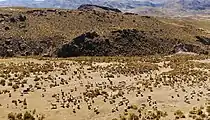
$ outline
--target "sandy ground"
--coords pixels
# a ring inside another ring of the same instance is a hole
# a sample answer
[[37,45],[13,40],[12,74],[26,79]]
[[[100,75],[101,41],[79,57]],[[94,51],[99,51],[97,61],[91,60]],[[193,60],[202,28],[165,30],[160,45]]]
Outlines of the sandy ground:
[[[42,60],[18,58],[14,58],[10,59],[0,59],[0,64],[1,70],[0,75],[6,74],[11,76],[6,78],[1,76],[0,80],[6,80],[6,85],[0,87],[1,94],[0,95],[0,120],[8,120],[8,113],[23,113],[26,111],[37,111],[34,113],[35,119],[41,116],[45,116],[44,120],[111,120],[114,118],[119,118],[127,113],[134,113],[138,116],[141,113],[140,119],[146,118],[150,112],[160,110],[167,114],[166,116],[159,118],[163,120],[172,120],[176,118],[174,114],[177,110],[181,110],[185,114],[185,118],[179,118],[182,119],[191,119],[189,116],[189,111],[196,107],[205,106],[209,99],[210,92],[208,88],[210,84],[209,80],[195,83],[197,79],[196,76],[188,76],[188,83],[181,77],[176,77],[172,78],[163,76],[164,73],[167,73],[173,70],[170,66],[164,67],[164,64],[168,63],[171,61],[157,63],[159,70],[153,70],[149,72],[141,73],[134,75],[128,75],[117,73],[112,73],[109,68],[112,66],[126,66],[126,63],[112,62],[108,63],[102,62],[103,63],[93,62],[89,65],[70,60]],[[28,66],[32,66],[36,69],[28,76],[18,78],[23,71],[28,70]],[[41,70],[36,70],[40,68],[45,69],[49,68],[48,65],[53,68],[46,73]],[[13,85],[18,84],[19,88],[15,90],[12,86],[7,86],[10,81]],[[11,71],[9,73],[5,72],[4,68]],[[22,104],[25,98],[27,105]],[[22,86],[24,80],[28,82]],[[136,106],[137,108],[130,108],[130,106]],[[18,102],[15,106],[14,100]],[[6,89],[8,92],[3,93]],[[140,109],[142,112],[137,111]],[[34,78],[40,78],[37,80]]]

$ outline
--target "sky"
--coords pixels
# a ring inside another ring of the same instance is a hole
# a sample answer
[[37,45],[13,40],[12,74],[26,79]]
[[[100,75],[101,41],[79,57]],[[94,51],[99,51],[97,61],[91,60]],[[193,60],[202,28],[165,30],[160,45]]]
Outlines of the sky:
[[[34,0],[37,1],[45,1],[43,0]],[[0,0],[1,1],[8,1],[6,0]]]

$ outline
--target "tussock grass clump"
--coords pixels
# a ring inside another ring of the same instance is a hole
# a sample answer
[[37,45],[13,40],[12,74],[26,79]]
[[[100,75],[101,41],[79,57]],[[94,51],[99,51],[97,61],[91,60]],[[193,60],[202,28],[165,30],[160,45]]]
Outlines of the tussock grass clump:
[[45,119],[44,115],[40,115],[36,114],[38,115],[32,113],[28,111],[27,110],[24,114],[22,113],[9,113],[8,116],[8,120],[44,120]]

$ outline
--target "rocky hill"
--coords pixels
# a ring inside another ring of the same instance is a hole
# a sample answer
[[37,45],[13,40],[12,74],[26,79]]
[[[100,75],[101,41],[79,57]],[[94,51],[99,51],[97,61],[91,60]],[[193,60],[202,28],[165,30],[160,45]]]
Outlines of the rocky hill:
[[128,12],[134,12],[140,14],[146,15],[165,16],[186,16],[205,15],[209,15],[210,11],[210,0],[4,0],[0,1],[0,6],[15,7],[17,6],[35,8],[55,8],[76,9],[80,6],[84,4],[87,4],[103,6],[120,9],[121,11]]
[[[85,56],[136,56],[153,55],[157,54],[166,55],[172,54],[180,51],[187,52],[194,52],[200,54],[208,54],[208,51],[196,45],[184,43],[185,42],[180,42],[175,39],[169,39],[171,40],[161,39],[161,38],[151,35],[155,33],[147,33],[143,31],[139,31],[135,29],[122,29],[124,30],[111,31],[110,35],[103,37],[99,36],[98,34],[94,32],[90,33],[86,33],[74,39],[68,43],[63,45],[58,51],[57,55],[59,56],[57,57],[64,57]],[[210,38],[208,41],[208,45],[210,43],[209,42]]]
[[181,20],[136,15],[129,13],[110,12],[109,10],[100,11],[92,10],[73,10],[51,9],[37,9],[15,8],[0,8],[0,29],[1,27],[0,36],[1,39],[0,44],[0,57],[11,56],[27,56],[31,55],[60,57],[79,56],[136,56],[160,54],[168,55],[178,51],[194,52],[201,54],[209,54],[208,46],[204,42],[209,40],[209,36],[208,31],[205,30]]

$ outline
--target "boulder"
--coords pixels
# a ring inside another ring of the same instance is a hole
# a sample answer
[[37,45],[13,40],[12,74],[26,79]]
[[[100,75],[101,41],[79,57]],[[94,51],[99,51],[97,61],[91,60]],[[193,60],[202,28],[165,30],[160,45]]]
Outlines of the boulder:
[[210,45],[210,38],[205,37],[201,36],[203,37],[199,36],[196,36],[197,40],[198,41],[205,45]]

